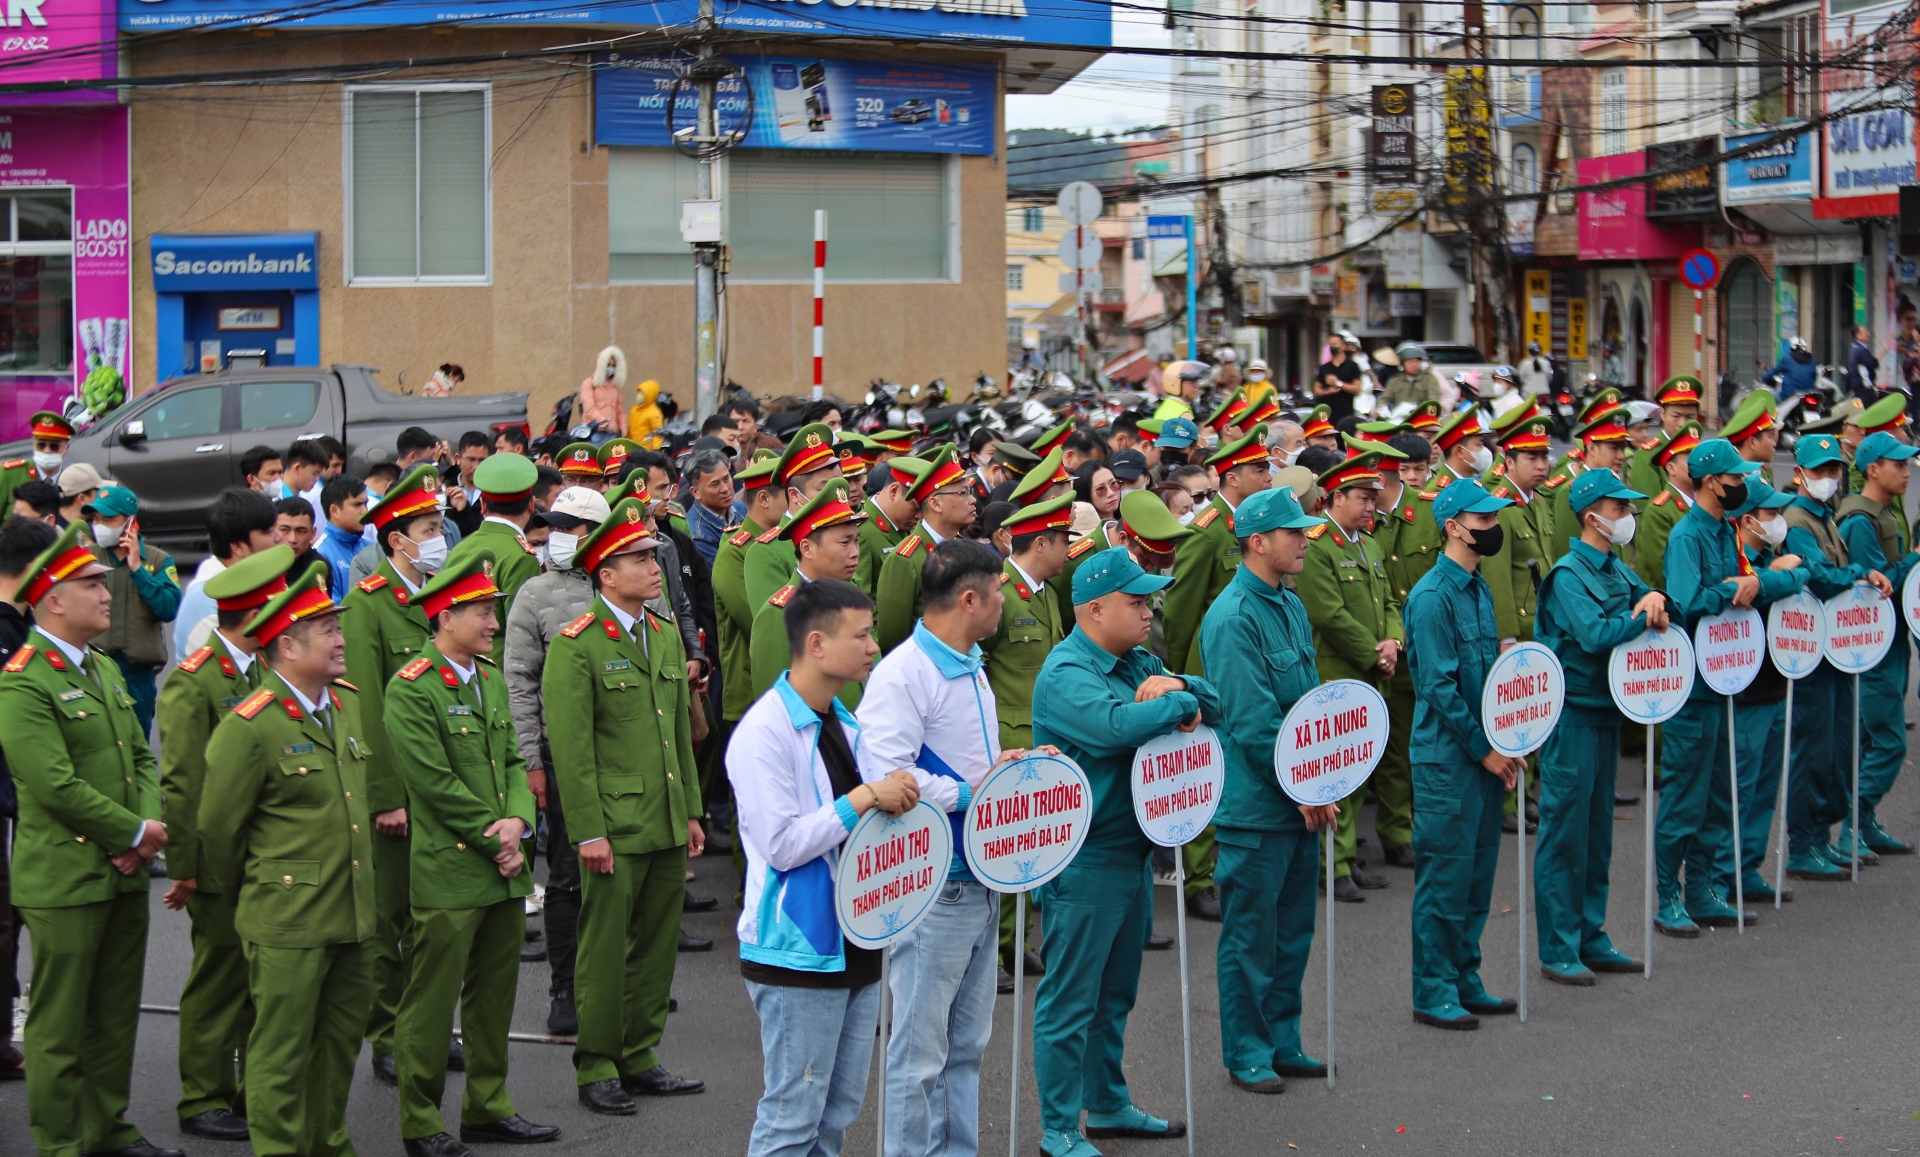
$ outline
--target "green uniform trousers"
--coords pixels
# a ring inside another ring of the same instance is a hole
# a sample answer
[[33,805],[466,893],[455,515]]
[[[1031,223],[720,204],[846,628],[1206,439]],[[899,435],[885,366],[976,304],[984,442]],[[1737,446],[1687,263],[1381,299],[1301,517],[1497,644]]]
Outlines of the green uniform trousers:
[[1605,932],[1613,835],[1613,796],[1621,730],[1618,725],[1592,726],[1574,720],[1580,709],[1570,706],[1546,741],[1540,757],[1540,818],[1534,865],[1535,913],[1539,953],[1542,963],[1578,964],[1582,959],[1606,955],[1612,946]]
[[1215,886],[1216,828],[1209,823],[1194,839],[1181,846],[1185,879],[1184,888],[1186,896],[1190,899],[1203,889]]
[[[999,951],[1002,964],[1011,971],[1013,959],[1016,902],[1012,893],[1003,896],[1000,906],[999,925]],[[1039,899],[1036,892],[1027,892],[1025,906],[1027,922],[1025,948],[1031,951],[1038,951],[1040,946],[1037,916],[1039,912]]]
[[377,930],[372,942],[374,990],[365,1036],[375,1056],[391,1055],[395,1048],[395,1026],[404,989],[410,974],[412,927],[410,896],[410,835],[391,836],[375,832],[373,836]]
[[409,1141],[447,1131],[441,1112],[455,1009],[459,1007],[466,1073],[461,1115],[462,1125],[490,1124],[515,1114],[506,1086],[508,1039],[519,977],[519,958],[525,930],[525,900],[514,898],[483,907],[450,909],[414,907],[412,961],[395,1032],[402,1138]]
[[643,854],[614,854],[614,871],[606,876],[582,867],[582,902],[578,926],[575,995],[580,1028],[573,1057],[578,1085],[638,1075],[659,1065],[653,1051],[662,1038],[678,950],[678,932],[685,891],[686,848],[674,847]]
[[1380,762],[1369,780],[1376,802],[1375,828],[1383,851],[1410,845],[1412,838],[1413,796],[1411,778],[1410,743],[1415,701],[1409,666],[1403,656],[1395,675],[1386,688],[1389,711],[1389,729],[1388,742]]
[[[1896,636],[1892,649],[1879,665],[1861,675],[1859,687],[1861,715],[1860,782],[1860,812],[1863,825],[1873,818],[1878,804],[1891,789],[1906,758],[1905,703],[1912,652],[1908,635],[1903,631]],[[1847,770],[1849,802],[1851,797],[1851,767]]]
[[1479,972],[1482,957],[1480,941],[1489,913],[1501,836],[1503,786],[1500,780],[1477,764],[1439,764],[1415,762],[1412,768],[1414,795],[1415,892],[1412,909],[1412,992],[1415,1010],[1430,1012],[1485,996]]
[[31,938],[32,990],[24,1043],[29,1125],[35,1149],[43,1157],[76,1157],[80,1153],[118,1149],[139,1140],[140,1132],[126,1117],[148,935],[149,901],[146,891],[129,891],[102,902],[62,908],[20,908]]
[[1034,1016],[1033,1060],[1043,1129],[1079,1130],[1082,1112],[1118,1112],[1132,1103],[1122,1065],[1126,1024],[1136,1000],[1142,955],[1152,927],[1152,876],[1144,859],[1137,867],[1097,867],[1074,864],[1038,890],[1048,913],[1044,956],[1047,972],[1037,989]]
[[1714,834],[1707,826],[1710,790],[1718,782],[1724,800],[1729,773],[1726,699],[1717,696],[1707,701],[1689,700],[1679,713],[1662,725],[1658,764],[1660,789],[1656,825],[1656,884],[1661,900],[1679,897],[1681,867],[1686,864],[1685,901],[1691,905],[1704,901],[1710,880],[1707,867],[1715,857]]
[[1832,825],[1847,817],[1849,812],[1853,717],[1852,680],[1824,663],[1795,684],[1788,806],[1789,851],[1793,855],[1809,854],[1832,842]]
[[244,942],[256,1020],[248,1042],[248,1126],[254,1157],[354,1157],[346,1123],[346,1103],[374,989],[374,946],[371,941],[285,949]]
[[[1761,870],[1776,810],[1784,736],[1784,702],[1749,704],[1736,702],[1734,727],[1740,796],[1741,865],[1750,884]],[[1729,787],[1724,778],[1711,785],[1706,828],[1712,831],[1715,854],[1711,869],[1713,883],[1730,899],[1735,895]],[[1690,857],[1688,872],[1696,870]]]
[[[1364,783],[1360,789],[1338,801],[1339,813],[1335,828],[1334,848],[1335,866],[1334,874],[1336,878],[1350,876],[1357,853],[1357,822],[1367,793]],[[1325,856],[1325,842],[1323,837],[1318,843],[1319,853],[1319,874],[1323,879],[1326,873]]]
[[1218,875],[1223,917],[1217,960],[1223,1064],[1230,1072],[1271,1066],[1303,1053],[1301,1037],[1302,983],[1312,945],[1316,917],[1317,843],[1325,838],[1306,831],[1260,831],[1221,827]]
[[244,1059],[236,1065],[236,1052],[244,1056],[244,1046],[255,1019],[248,987],[248,967],[241,941],[234,927],[235,908],[234,897],[197,891],[187,901],[193,951],[192,965],[180,996],[178,1064],[181,1078],[181,1097],[177,1112],[181,1120],[215,1109],[244,1106]]

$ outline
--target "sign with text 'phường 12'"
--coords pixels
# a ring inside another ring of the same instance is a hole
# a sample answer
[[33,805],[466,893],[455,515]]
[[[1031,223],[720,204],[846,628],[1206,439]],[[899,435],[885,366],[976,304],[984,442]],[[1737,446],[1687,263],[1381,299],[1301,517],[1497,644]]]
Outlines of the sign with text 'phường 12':
[[1000,765],[976,790],[964,821],[964,850],[966,862],[976,879],[991,890],[1004,893],[1032,889],[1052,879],[1070,863],[1085,840],[1092,816],[1091,786],[1078,765],[1063,756],[1036,754]]
[[1647,631],[1637,638],[1615,647],[1610,656],[1608,673],[1611,694],[1617,707],[1631,722],[1647,725],[1659,724],[1674,716],[1686,703],[1695,679],[1695,658],[1691,642],[1684,631],[1671,626],[1661,631]]
[[835,911],[844,936],[857,947],[880,949],[908,933],[933,906],[952,864],[951,829],[946,815],[923,801],[896,818],[874,808],[857,823],[842,846],[835,883]]
[[1361,788],[1384,754],[1389,728],[1387,705],[1375,687],[1357,680],[1345,679],[1322,684],[1303,695],[1289,710],[1276,738],[1275,765],[1281,788],[1297,805],[1322,806],[1338,802]]
[[1543,745],[1564,708],[1565,682],[1559,658],[1543,644],[1524,641],[1501,653],[1489,670],[1482,696],[1482,728],[1494,750],[1511,757],[1526,756]]
[[1220,802],[1225,773],[1224,750],[1216,732],[1202,723],[1191,732],[1173,731],[1140,747],[1135,755],[1132,776],[1132,794],[1136,819],[1143,832],[1157,845],[1172,847],[1188,843],[1210,823]]

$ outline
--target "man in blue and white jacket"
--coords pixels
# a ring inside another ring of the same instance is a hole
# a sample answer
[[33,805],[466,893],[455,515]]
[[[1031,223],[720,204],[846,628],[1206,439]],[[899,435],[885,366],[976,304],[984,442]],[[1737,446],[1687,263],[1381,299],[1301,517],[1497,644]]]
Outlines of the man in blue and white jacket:
[[895,816],[915,806],[919,793],[911,772],[889,772],[869,751],[856,721],[835,698],[845,683],[865,680],[875,655],[871,600],[851,583],[822,578],[796,590],[785,610],[791,665],[740,719],[725,756],[738,807],[739,837],[747,857],[743,907],[737,930],[743,975],[762,1028],[764,1086],[749,1144],[749,1157],[795,1154],[838,1154],[863,1099],[877,1025],[880,952],[855,948],[844,940],[834,911],[834,875],[839,849],[862,814],[876,807]]
[[1001,557],[985,544],[955,537],[939,544],[924,561],[920,580],[925,613],[910,635],[874,668],[857,713],[864,742],[882,769],[912,769],[920,798],[949,814],[953,827],[955,856],[939,900],[919,925],[889,948],[894,1031],[888,1046],[884,1152],[905,1157],[972,1157],[978,1150],[979,1076],[991,1030],[998,966],[999,896],[974,879],[964,861],[964,817],[974,792],[998,763],[1026,753],[999,750],[996,706],[978,643],[997,632],[1003,607]]

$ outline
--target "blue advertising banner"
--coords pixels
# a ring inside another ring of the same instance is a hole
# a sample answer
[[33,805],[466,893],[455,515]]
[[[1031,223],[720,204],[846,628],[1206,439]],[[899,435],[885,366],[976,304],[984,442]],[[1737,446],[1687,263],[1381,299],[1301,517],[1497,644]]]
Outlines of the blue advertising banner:
[[[992,66],[955,66],[797,57],[737,57],[746,75],[722,84],[715,100],[721,132],[736,130],[751,115],[742,148],[864,150],[992,155],[996,145],[997,76]],[[673,130],[695,124],[696,96],[691,84],[672,94],[678,68],[691,58],[668,56],[632,57],[611,53],[596,61],[595,140],[602,145],[670,146],[667,102],[673,98]]]
[[[984,40],[1107,48],[1111,43],[1111,5],[1098,0],[745,0],[722,7],[717,16],[721,27],[777,33],[890,38]],[[487,24],[591,24],[631,27],[692,27],[698,14],[698,0],[668,0],[554,5],[535,0],[363,0],[290,5],[283,0],[118,0],[119,28],[125,32],[212,25],[335,26],[383,26],[452,23]]]
[[223,234],[153,234],[150,247],[154,291],[164,293],[267,289],[318,289],[317,264],[318,233]]
[[[1813,167],[1815,147],[1809,133],[1778,141],[1760,150],[1723,164],[1724,175],[1722,199],[1725,204],[1735,204],[1811,198],[1815,189]],[[1773,136],[1772,132],[1726,136],[1725,149],[1730,150]]]

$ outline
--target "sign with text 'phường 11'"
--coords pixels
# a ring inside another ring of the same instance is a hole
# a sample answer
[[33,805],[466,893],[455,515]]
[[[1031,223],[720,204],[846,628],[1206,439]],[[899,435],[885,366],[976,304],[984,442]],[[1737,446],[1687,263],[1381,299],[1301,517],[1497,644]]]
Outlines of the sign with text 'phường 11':
[[1224,750],[1216,732],[1202,723],[1191,732],[1174,731],[1142,745],[1135,754],[1132,776],[1132,795],[1137,823],[1150,840],[1161,846],[1174,847],[1192,840],[1211,822],[1220,802],[1225,772]]
[[1720,614],[1704,617],[1698,621],[1694,634],[1694,647],[1700,676],[1715,693],[1732,696],[1744,690],[1757,676],[1765,659],[1766,641],[1764,624],[1758,612],[1749,607],[1731,607]]
[[1614,702],[1625,717],[1636,724],[1655,725],[1673,717],[1686,703],[1695,679],[1695,658],[1692,645],[1684,631],[1671,626],[1661,631],[1647,631],[1637,638],[1614,648],[1609,659],[1609,685]]
[[835,883],[835,911],[844,936],[856,946],[869,949],[882,948],[908,933],[932,908],[952,863],[951,830],[947,816],[923,801],[896,818],[873,808],[857,823],[842,846]]
[[1343,679],[1322,684],[1305,693],[1289,711],[1276,738],[1275,766],[1281,788],[1297,805],[1322,806],[1338,802],[1361,788],[1384,754],[1389,728],[1387,704],[1374,686],[1357,680]]
[[1528,755],[1543,745],[1563,710],[1566,684],[1558,657],[1544,645],[1534,642],[1522,642],[1500,654],[1489,671],[1482,695],[1482,728],[1493,748],[1504,756],[1517,757]]
[[1893,603],[1868,584],[1860,583],[1825,603],[1826,637],[1825,658],[1838,670],[1847,674],[1858,674],[1877,666],[1892,647],[1896,631],[1896,611]]
[[[721,83],[716,93],[717,128],[723,134],[745,126],[747,148],[854,150],[992,155],[996,146],[997,81],[994,67],[816,58],[744,56],[733,58],[744,72]],[[673,100],[673,131],[696,125],[697,89],[689,82],[674,90],[675,79],[692,58],[682,55],[630,56],[607,54],[597,58],[595,72],[595,141],[602,145],[664,147],[672,144],[666,106]]]
[[1085,840],[1092,816],[1091,786],[1078,765],[1063,756],[1036,754],[999,765],[975,791],[963,825],[965,861],[976,879],[991,890],[1004,893],[1032,889],[1052,879],[1070,863]]

